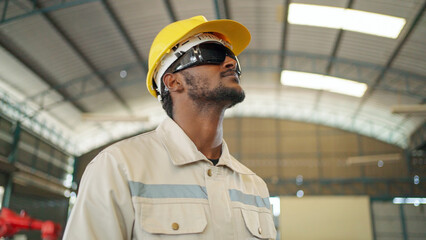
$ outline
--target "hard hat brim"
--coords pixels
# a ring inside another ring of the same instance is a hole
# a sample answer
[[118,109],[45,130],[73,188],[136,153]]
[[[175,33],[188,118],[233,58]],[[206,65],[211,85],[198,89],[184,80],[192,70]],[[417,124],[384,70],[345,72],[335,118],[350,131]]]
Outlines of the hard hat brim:
[[[250,33],[246,27],[239,23],[232,20],[223,19],[217,20],[209,21],[199,25],[190,31],[181,38],[182,40],[193,35],[204,32],[212,32],[219,33],[225,36],[226,40],[230,42],[232,46],[232,50],[235,55],[239,55],[248,45],[251,39]],[[175,45],[176,43],[172,44]]]
[[[219,20],[215,20],[204,22],[185,32],[180,31],[175,34],[177,40],[170,42],[168,47],[164,48],[160,55],[160,58],[164,56],[167,52],[179,42],[183,40],[199,33],[207,32],[211,32],[218,33],[222,35],[226,38],[225,40],[229,42],[235,55],[239,55],[248,45],[251,39],[251,35],[247,28],[243,25],[235,21],[226,19],[221,19]],[[158,66],[155,66],[150,69],[147,75],[147,86],[150,93],[155,97],[157,97],[157,93],[154,89],[152,85],[152,79],[154,71]],[[157,65],[158,65],[159,61],[158,60]]]

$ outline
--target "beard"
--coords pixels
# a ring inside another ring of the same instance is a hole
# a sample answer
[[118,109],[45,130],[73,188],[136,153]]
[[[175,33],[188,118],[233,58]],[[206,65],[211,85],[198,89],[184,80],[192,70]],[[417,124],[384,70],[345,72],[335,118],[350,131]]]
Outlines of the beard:
[[[219,103],[223,103],[228,104],[227,108],[230,108],[241,102],[245,99],[245,95],[244,91],[224,86],[221,81],[215,89],[208,89],[208,83],[209,79],[205,77],[200,78],[200,77],[197,78],[193,75],[185,71],[181,71],[182,75],[183,75],[186,82],[190,87],[188,90],[188,94],[191,99],[196,103],[200,105],[215,105]],[[227,71],[220,74],[221,77],[225,77],[231,73]]]

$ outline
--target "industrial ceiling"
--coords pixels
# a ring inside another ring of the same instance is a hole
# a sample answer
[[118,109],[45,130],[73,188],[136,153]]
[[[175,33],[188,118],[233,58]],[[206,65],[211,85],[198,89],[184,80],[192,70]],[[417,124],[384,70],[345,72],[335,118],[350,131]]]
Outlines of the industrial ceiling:
[[[2,113],[13,120],[21,121],[23,125],[74,155],[79,155],[118,139],[154,128],[166,116],[157,100],[146,91],[145,79],[150,45],[157,33],[169,23],[202,14],[209,20],[225,18],[232,19],[242,23],[250,30],[252,37],[250,45],[240,56],[243,72],[242,83],[247,95],[246,101],[227,111],[226,117],[269,117],[322,124],[372,137],[382,141],[406,148],[411,134],[425,122],[425,116],[411,113],[392,113],[394,105],[424,105],[426,97],[426,33],[425,0],[303,0],[163,0],[78,0],[58,1],[0,0],[0,92]],[[330,28],[290,23],[288,19],[291,4],[313,4],[344,9],[352,9],[398,17],[405,20],[405,25],[395,39],[336,28]],[[360,97],[349,96],[322,90],[318,90],[281,85],[280,78],[282,70],[306,72],[347,79],[367,84],[367,91]],[[103,115],[111,117],[131,119],[136,116],[139,121],[88,121],[84,116]]]

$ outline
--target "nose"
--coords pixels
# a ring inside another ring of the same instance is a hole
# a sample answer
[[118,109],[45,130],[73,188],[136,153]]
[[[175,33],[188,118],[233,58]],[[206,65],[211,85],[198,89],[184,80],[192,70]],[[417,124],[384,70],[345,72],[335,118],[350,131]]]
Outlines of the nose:
[[234,59],[228,56],[226,56],[225,61],[224,59],[223,66],[226,68],[236,70],[237,68],[237,61]]

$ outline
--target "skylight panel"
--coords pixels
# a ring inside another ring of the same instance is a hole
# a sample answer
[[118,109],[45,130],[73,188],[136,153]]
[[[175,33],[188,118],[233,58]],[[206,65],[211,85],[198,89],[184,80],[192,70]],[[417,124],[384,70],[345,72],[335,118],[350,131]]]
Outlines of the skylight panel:
[[367,88],[367,84],[346,79],[317,74],[302,72],[284,70],[281,74],[281,82],[283,85],[290,86],[307,88],[327,91],[358,97],[362,97],[365,92]]
[[326,6],[291,3],[289,11],[288,22],[291,24],[305,25],[338,29],[340,29],[391,38],[396,39],[405,25],[406,20],[403,18],[380,14],[357,10]]

